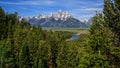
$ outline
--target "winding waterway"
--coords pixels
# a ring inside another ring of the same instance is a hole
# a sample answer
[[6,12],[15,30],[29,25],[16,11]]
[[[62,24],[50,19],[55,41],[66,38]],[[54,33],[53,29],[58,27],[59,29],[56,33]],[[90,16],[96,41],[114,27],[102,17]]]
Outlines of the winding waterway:
[[67,39],[67,41],[77,40],[79,37],[79,35],[75,34],[73,34],[70,39]]

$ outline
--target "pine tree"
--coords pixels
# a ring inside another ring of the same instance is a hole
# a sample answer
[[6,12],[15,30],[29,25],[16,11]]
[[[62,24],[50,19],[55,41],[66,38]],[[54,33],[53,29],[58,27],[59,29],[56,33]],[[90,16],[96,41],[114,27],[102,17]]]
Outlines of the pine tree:
[[21,27],[19,23],[15,25],[15,29],[16,28],[14,32],[14,50],[13,50],[15,54],[16,58],[15,56],[16,60],[16,62],[19,67],[20,65],[20,58],[19,60],[20,52],[21,50],[23,45],[21,45],[25,42],[24,39],[26,39],[27,31],[28,33],[29,29],[23,28]]
[[33,27],[35,26],[31,27],[27,34],[26,33],[27,45],[29,45],[30,59],[31,61],[30,62],[32,65],[34,67],[36,63],[35,64],[36,58],[36,53],[38,49],[38,38],[36,34],[37,34],[36,31],[37,31],[37,27]]
[[2,58],[1,56],[2,60],[1,68],[8,68],[8,67],[12,68],[16,68],[17,66],[14,54],[13,55],[12,48],[13,48],[11,42],[9,38],[6,40],[1,40],[0,42],[1,54]]
[[23,68],[31,68],[30,59],[30,54],[28,46],[26,42],[25,41],[21,50],[20,57],[20,67]]
[[[91,46],[92,50],[90,56],[91,54],[90,66],[93,67],[109,67],[109,62],[105,60],[107,60],[106,53],[107,55],[107,49],[108,51],[107,46],[108,48],[111,44],[110,40],[111,42],[111,33],[112,35],[111,31],[107,28],[107,26],[104,21],[104,16],[101,14],[96,14],[96,15],[93,19],[93,23],[89,31],[90,32],[89,41],[89,45]],[[103,63],[107,63],[107,65],[105,64],[101,64]]]
[[120,64],[119,60],[120,62],[120,52],[119,54],[120,48],[119,50],[120,46],[120,11],[119,13],[120,9],[120,0],[104,0],[104,11],[103,11],[105,19],[104,17],[104,19],[108,26],[109,26],[109,30],[111,30],[113,34],[113,35],[112,39],[111,37],[112,41],[113,44],[112,45],[108,47],[109,51],[107,55],[108,58],[110,63],[111,67],[120,67],[119,63]]
[[40,39],[38,49],[36,53],[36,58],[34,66],[35,65],[34,67],[37,68],[47,68],[47,64],[45,62],[46,49],[46,46],[44,45],[45,43],[45,41],[41,40]]
[[5,17],[5,13],[3,9],[2,8],[1,6],[0,9],[0,40],[6,38],[7,37],[6,32],[6,24],[5,19],[6,21]]
[[103,11],[105,18],[106,24],[107,22],[110,29],[111,29],[114,35],[113,40],[113,44],[118,46],[119,44],[120,46],[120,15],[119,10],[120,12],[119,8],[120,9],[119,5],[120,6],[119,2],[120,4],[120,0],[104,0],[104,11]]
[[30,27],[30,25],[23,17],[22,20],[21,19],[20,24],[22,28],[26,27]]
[[1,40],[0,43],[0,68],[4,68],[5,66],[5,56],[7,48],[6,45],[7,47],[6,42],[6,40]]
[[[79,49],[81,48],[79,47],[80,43],[79,45],[73,41],[68,41],[70,42],[63,42],[59,45],[59,49],[56,61],[57,65],[58,68],[80,68],[83,66],[79,64],[83,64],[81,63],[79,62],[82,61],[83,56],[84,55],[80,54],[79,50],[80,51]],[[82,56],[82,57],[81,58],[81,56]],[[83,63],[84,63],[84,62],[83,61]]]

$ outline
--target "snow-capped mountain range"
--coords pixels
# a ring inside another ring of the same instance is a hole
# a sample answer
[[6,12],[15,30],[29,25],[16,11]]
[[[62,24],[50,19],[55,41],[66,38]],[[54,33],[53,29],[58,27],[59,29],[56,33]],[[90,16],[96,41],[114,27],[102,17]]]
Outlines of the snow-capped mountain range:
[[88,26],[84,23],[75,18],[67,11],[65,11],[59,10],[58,12],[54,13],[50,13],[50,15],[46,16],[44,14],[40,14],[36,16],[31,17],[33,18],[29,17],[24,17],[25,20],[29,22],[30,22],[31,25],[35,25],[36,26],[40,25],[44,27],[86,27]]

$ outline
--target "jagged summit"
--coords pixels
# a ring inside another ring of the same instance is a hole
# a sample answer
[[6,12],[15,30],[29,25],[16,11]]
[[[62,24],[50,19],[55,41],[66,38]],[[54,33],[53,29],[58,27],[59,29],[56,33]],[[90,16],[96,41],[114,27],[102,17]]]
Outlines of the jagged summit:
[[31,17],[26,17],[26,21],[30,22],[30,24],[38,26],[39,25],[43,26],[44,27],[86,27],[85,23],[82,22],[75,18],[67,11],[65,11],[59,10],[58,12],[54,13],[51,12],[49,15],[45,16],[44,14],[40,14],[36,16],[34,16],[30,18]]
[[40,14],[34,18],[39,19],[45,18],[47,17],[43,14]]
[[36,16],[31,17],[33,18],[27,17],[23,17],[28,20],[29,19],[36,19],[49,18],[54,18],[56,20],[60,20],[58,19],[62,20],[66,20],[68,18],[72,18],[73,17],[68,11],[64,11],[60,10],[56,13],[52,13],[52,12],[47,16],[43,15],[45,14],[40,14]]
[[56,19],[56,20],[60,19],[61,20],[66,20],[68,18],[72,18],[73,17],[68,11],[64,11],[60,10],[56,13],[50,13],[52,14],[48,17],[52,17]]

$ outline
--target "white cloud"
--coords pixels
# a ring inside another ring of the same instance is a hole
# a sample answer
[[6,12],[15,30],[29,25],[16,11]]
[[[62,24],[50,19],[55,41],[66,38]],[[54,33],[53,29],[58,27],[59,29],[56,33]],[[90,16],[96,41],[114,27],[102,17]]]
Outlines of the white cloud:
[[26,1],[14,2],[10,2],[0,1],[0,4],[4,4],[17,5],[52,5],[56,2],[54,1]]
[[92,16],[93,18],[94,14],[90,14],[86,15],[82,15],[80,18],[81,22],[82,21],[86,20],[87,22]]
[[105,3],[97,3],[99,4],[94,4],[97,6],[101,6]]
[[102,11],[104,9],[102,8],[80,8],[82,9],[77,9],[75,10],[84,11]]
[[44,3],[48,4],[49,5],[56,3],[54,2],[56,1],[45,1]]
[[87,21],[92,17],[96,14],[95,13],[91,13],[87,14],[79,15],[79,13],[75,13],[71,14],[74,15],[72,16],[80,20],[81,21]]

